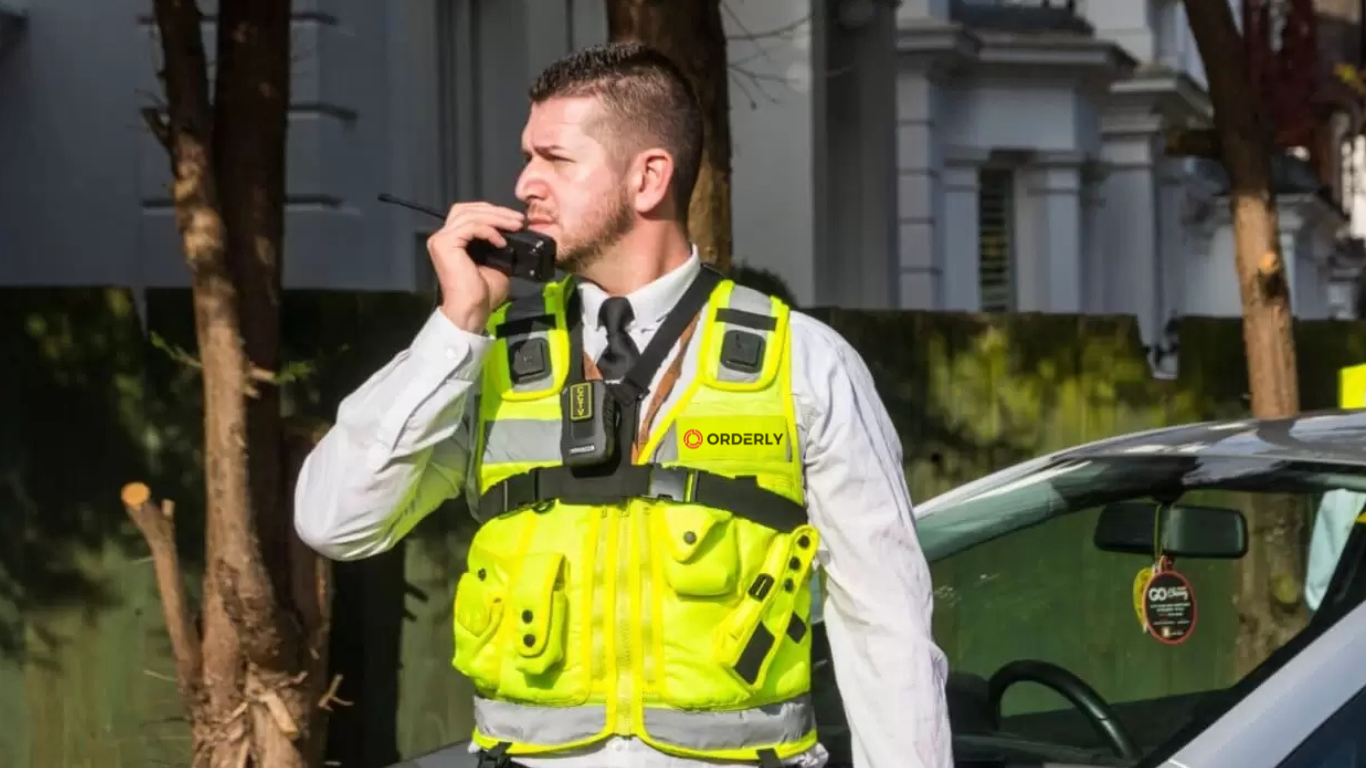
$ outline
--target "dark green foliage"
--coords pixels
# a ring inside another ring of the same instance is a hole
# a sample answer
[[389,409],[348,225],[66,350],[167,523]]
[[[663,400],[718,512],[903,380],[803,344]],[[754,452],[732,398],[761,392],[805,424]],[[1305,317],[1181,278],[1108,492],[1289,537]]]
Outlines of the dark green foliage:
[[[0,715],[0,765],[21,768],[96,765],[106,768],[185,764],[186,738],[150,563],[117,498],[122,483],[140,479],[175,502],[186,568],[197,568],[202,526],[198,371],[164,350],[194,350],[188,291],[151,291],[147,303],[148,334],[143,331],[129,293],[118,290],[8,290],[0,290],[0,349],[6,358],[0,385]],[[1153,426],[1246,412],[1246,378],[1238,320],[1191,319],[1182,324],[1179,381],[1152,380],[1132,322],[1127,318],[808,310],[843,333],[866,358],[903,440],[908,478],[917,501],[1015,461],[1078,442]],[[355,706],[335,709],[329,753],[347,768],[376,766],[467,736],[469,689],[451,667],[450,602],[471,524],[460,502],[452,502],[419,526],[412,540],[386,556],[337,566],[333,664],[345,677],[338,695]],[[340,399],[407,344],[432,309],[430,296],[301,292],[287,296],[283,330],[292,380],[286,385],[288,412],[296,417],[330,420]],[[1302,323],[1298,330],[1304,408],[1334,405],[1337,367],[1366,360],[1366,326],[1356,323]],[[1220,661],[1218,626],[1231,618],[1224,606],[1202,604],[1202,650],[1170,657],[1162,675],[1193,674]],[[1090,571],[1079,556],[1069,577],[1088,594],[1081,611],[1108,611],[1116,574]],[[941,644],[981,642],[981,630],[962,625],[970,616],[935,624]],[[769,273],[737,266],[739,281],[791,300],[790,292]],[[1143,693],[1138,679],[1092,671],[1108,697]],[[936,569],[937,586],[950,585],[969,564]],[[988,664],[1003,650],[986,644],[967,655]],[[1104,657],[1067,636],[1077,655]]]

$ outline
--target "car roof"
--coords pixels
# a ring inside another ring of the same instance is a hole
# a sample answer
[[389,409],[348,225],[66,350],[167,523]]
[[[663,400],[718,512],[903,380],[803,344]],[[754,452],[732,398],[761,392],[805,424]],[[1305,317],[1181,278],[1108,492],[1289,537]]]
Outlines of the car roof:
[[1204,422],[1157,429],[1113,437],[1062,450],[1053,454],[1054,458],[1071,459],[1142,455],[1185,455],[1216,458],[1244,458],[1366,465],[1366,410],[1346,410],[1339,409],[1303,413],[1294,417],[1278,419],[1242,419]]
[[914,506],[916,518],[933,514],[962,499],[1060,462],[1098,458],[1122,458],[1139,459],[1145,456],[1190,456],[1223,460],[1290,461],[1366,467],[1366,409],[1337,409],[1306,412],[1291,418],[1273,419],[1250,418],[1202,422],[1130,433],[1079,445],[1027,460],[958,486]]

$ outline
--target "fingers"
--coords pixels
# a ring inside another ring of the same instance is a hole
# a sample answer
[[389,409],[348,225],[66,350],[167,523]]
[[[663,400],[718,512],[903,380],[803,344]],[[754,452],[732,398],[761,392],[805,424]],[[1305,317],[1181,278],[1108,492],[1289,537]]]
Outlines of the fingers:
[[476,239],[488,241],[493,245],[500,248],[506,246],[506,240],[499,228],[485,224],[474,225],[470,230],[471,239]]
[[499,229],[516,231],[524,228],[525,214],[508,208],[483,202],[455,204],[451,207],[446,220],[446,226],[455,229],[463,229],[466,225],[479,224],[487,224]]

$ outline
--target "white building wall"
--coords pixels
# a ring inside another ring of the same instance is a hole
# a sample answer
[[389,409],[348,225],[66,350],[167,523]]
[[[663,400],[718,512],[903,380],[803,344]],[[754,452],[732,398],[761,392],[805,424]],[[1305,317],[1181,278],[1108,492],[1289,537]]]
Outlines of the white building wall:
[[732,151],[733,259],[750,266],[768,269],[782,276],[799,304],[810,304],[815,298],[813,159],[816,123],[813,119],[814,66],[812,6],[808,0],[750,0],[723,4],[723,20],[728,38],[728,55],[731,62],[730,101]]
[[[440,209],[456,201],[480,199],[515,205],[512,188],[521,164],[519,145],[530,79],[557,55],[607,39],[605,8],[601,0],[413,0],[396,4],[357,0],[296,0],[292,97],[287,156],[288,193],[284,266],[286,286],[351,290],[406,290],[431,285],[424,238],[440,223],[431,217],[376,201],[384,191]],[[11,150],[0,154],[0,284],[118,284],[142,287],[186,284],[188,277],[168,202],[169,162],[137,114],[161,92],[153,74],[160,55],[147,5],[129,0],[48,0],[30,9],[27,23],[0,66],[0,145]],[[813,17],[823,6],[802,0],[748,0],[722,8],[730,48],[734,247],[738,260],[780,272],[804,304],[814,302],[816,289],[814,180],[817,134],[814,94],[827,80],[813,74]],[[214,56],[212,24],[205,26],[208,55]]]

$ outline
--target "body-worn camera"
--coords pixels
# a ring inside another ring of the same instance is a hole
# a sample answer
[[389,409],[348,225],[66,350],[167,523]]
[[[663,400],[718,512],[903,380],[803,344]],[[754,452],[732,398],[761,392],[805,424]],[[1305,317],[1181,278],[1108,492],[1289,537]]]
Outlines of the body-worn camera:
[[609,390],[607,384],[599,379],[570,384],[561,392],[562,427],[561,434],[561,453],[563,464],[572,467],[588,467],[604,464],[614,457],[617,446],[617,437],[620,415],[618,402]]
[[[472,240],[467,250],[473,261],[477,264],[495,269],[509,276],[540,283],[552,282],[555,273],[556,243],[552,238],[530,230],[512,231],[499,230],[506,241],[506,245],[500,248],[484,240]],[[382,193],[377,198],[382,202],[395,204],[444,220],[446,215],[425,206]]]

